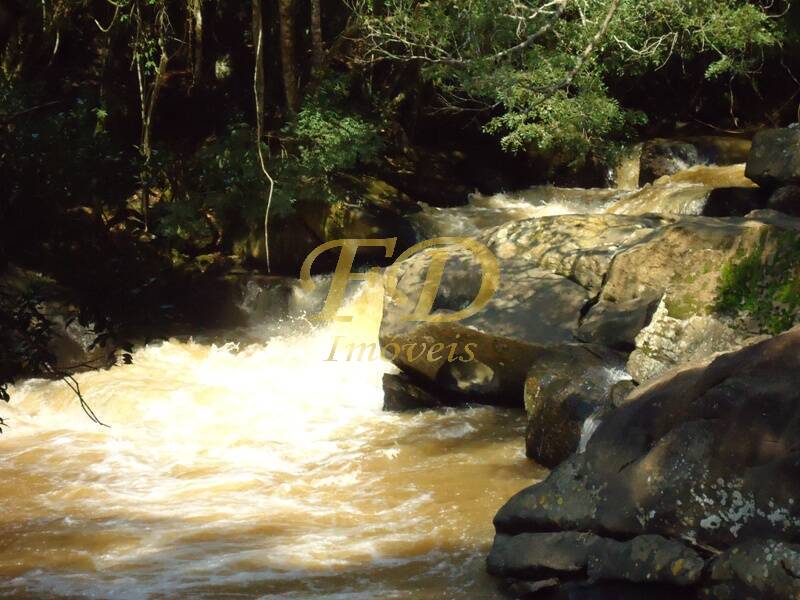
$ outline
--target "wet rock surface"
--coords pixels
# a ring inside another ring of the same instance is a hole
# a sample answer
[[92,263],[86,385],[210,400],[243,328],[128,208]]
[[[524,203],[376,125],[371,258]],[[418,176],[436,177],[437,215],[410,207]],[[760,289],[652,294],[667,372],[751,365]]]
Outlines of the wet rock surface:
[[525,408],[528,418],[526,433],[526,454],[542,466],[554,467],[567,458],[578,448],[583,423],[595,413],[611,406],[611,389],[621,374],[621,357],[601,346],[586,345],[581,347],[577,345],[565,351],[554,350],[533,364],[527,374],[524,393]]
[[384,403],[383,411],[400,412],[414,411],[444,407],[446,404],[441,397],[430,392],[411,381],[408,376],[401,374],[392,374],[386,373],[383,377]]
[[639,185],[643,186],[665,175],[670,175],[694,165],[701,164],[702,160],[699,151],[695,145],[685,141],[662,139],[650,140],[644,144],[640,160],[640,170]]

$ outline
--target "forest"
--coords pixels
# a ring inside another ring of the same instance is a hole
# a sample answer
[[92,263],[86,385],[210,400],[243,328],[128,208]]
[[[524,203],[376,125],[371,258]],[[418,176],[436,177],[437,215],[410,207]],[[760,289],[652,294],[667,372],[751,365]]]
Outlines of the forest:
[[800,597],[800,22],[800,8],[789,0],[0,0],[0,548],[0,596],[11,598],[356,598],[735,599]]
[[696,131],[742,130],[797,121],[797,82],[798,14],[787,2],[672,0],[467,0],[328,0],[225,1],[219,0],[5,0],[0,7],[0,126],[3,188],[0,266],[6,273],[0,299],[3,341],[0,380],[6,383],[21,373],[59,375],[48,347],[50,322],[40,300],[48,299],[74,306],[74,317],[93,328],[99,341],[145,337],[168,323],[193,321],[196,303],[208,274],[220,273],[232,261],[272,273],[294,274],[302,257],[326,232],[292,232],[298,213],[330,210],[342,202],[359,205],[376,196],[392,211],[402,196],[442,205],[461,204],[472,189],[490,192],[546,181],[602,186],[625,145],[644,136],[668,133],[681,126]]

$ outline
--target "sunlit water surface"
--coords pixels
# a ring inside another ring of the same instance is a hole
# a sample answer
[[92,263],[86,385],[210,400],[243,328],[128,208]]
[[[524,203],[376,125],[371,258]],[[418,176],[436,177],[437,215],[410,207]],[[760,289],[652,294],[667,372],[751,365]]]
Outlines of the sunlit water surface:
[[[0,438],[0,597],[25,598],[496,598],[495,583],[484,574],[484,558],[492,537],[492,516],[508,497],[543,474],[523,456],[523,415],[489,408],[403,414],[382,413],[382,374],[392,366],[378,362],[325,362],[335,335],[346,335],[360,341],[375,341],[380,313],[380,290],[367,290],[350,303],[355,322],[315,328],[303,320],[283,324],[281,336],[241,346],[174,340],[137,350],[133,365],[78,376],[86,398],[108,429],[91,424],[64,383],[32,381],[15,386],[12,405],[0,407],[10,426]],[[273,327],[249,332],[250,338],[267,338]]]

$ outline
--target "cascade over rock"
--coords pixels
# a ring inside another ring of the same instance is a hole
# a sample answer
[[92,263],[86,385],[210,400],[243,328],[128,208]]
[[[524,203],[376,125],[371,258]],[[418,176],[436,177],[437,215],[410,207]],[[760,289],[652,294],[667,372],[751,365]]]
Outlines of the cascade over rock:
[[[470,401],[519,406],[524,403],[529,419],[526,440],[527,454],[547,467],[557,465],[577,449],[583,423],[591,414],[601,414],[613,406],[612,389],[621,377],[609,374],[627,362],[627,371],[636,382],[647,382],[675,366],[702,359],[763,339],[763,324],[722,312],[719,299],[725,290],[724,273],[757,250],[765,265],[770,263],[787,240],[800,240],[800,221],[769,211],[757,211],[745,217],[714,218],[690,216],[591,214],[556,215],[514,221],[488,231],[480,238],[497,258],[500,270],[499,288],[486,307],[476,314],[455,322],[408,321],[409,307],[400,305],[390,290],[385,296],[380,340],[394,362],[427,390],[447,402]],[[481,285],[482,269],[470,252],[455,249],[446,262],[433,314],[447,314],[462,310],[474,300]],[[434,251],[424,250],[398,265],[400,291],[416,301],[425,281]],[[435,357],[426,352],[432,347],[439,348]],[[452,356],[447,356],[450,345],[457,347]]]

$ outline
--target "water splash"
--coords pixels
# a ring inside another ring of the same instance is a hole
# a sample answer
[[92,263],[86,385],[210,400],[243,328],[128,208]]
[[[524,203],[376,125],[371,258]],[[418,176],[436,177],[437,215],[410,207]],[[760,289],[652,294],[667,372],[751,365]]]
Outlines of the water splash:
[[407,415],[383,413],[381,377],[394,367],[382,361],[325,361],[335,335],[363,342],[377,340],[383,292],[379,287],[355,289],[344,311],[354,316],[352,323],[314,324],[310,308],[319,300],[292,295],[283,328],[268,322],[246,333],[251,342],[215,344],[202,340],[171,340],[136,350],[133,365],[79,375],[87,400],[112,429],[99,428],[86,419],[69,390],[58,382],[29,380],[14,387],[8,428],[0,440],[4,484],[0,491],[0,577],[5,583],[3,597],[88,597],[137,599],[182,596],[205,599],[226,596],[301,598],[415,597],[420,588],[438,595],[454,592],[493,598],[494,586],[483,573],[483,557],[491,540],[491,514],[512,494],[531,482],[537,471],[525,458],[521,448],[522,418],[518,414],[486,408]]

